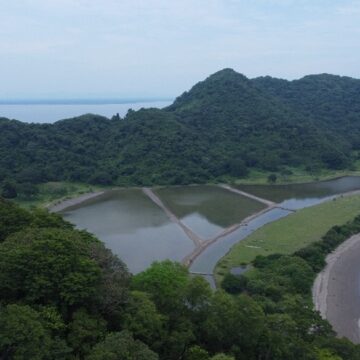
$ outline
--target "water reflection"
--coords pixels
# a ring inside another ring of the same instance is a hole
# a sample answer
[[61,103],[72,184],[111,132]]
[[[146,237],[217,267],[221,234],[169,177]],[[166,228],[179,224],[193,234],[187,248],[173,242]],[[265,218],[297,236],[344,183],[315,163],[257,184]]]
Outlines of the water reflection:
[[194,248],[193,242],[186,236],[180,227],[169,220],[162,210],[143,194],[141,190],[130,190],[109,191],[98,197],[67,209],[63,214],[65,219],[75,224],[78,228],[87,230],[95,235],[127,264],[131,272],[136,273],[145,269],[154,261],[168,259],[179,261]]
[[200,256],[196,258],[190,268],[190,271],[211,274],[215,268],[216,264],[230,249],[234,244],[243,239],[260,227],[266,224],[286,216],[292,212],[286,210],[275,208],[250,221],[247,226],[242,226],[230,234],[220,239],[212,245],[207,248]]
[[[352,176],[326,181],[303,184],[277,185],[240,185],[235,187],[241,190],[272,201],[279,203],[281,207],[292,210],[295,210],[319,204],[332,198],[337,194],[343,193],[360,189],[360,177]],[[274,209],[249,222],[249,226],[239,228],[238,230],[222,238],[208,248],[195,260],[191,266],[191,271],[208,273],[212,273],[217,263],[230,249],[234,244],[243,239],[262,226],[266,224],[279,219],[291,213],[292,212],[282,209]]]
[[263,204],[243,196],[232,193],[217,186],[181,186],[162,188],[156,190],[156,192],[166,206],[190,228],[203,238],[208,238],[218,233],[223,229],[237,223],[239,223],[245,218],[252,214],[257,212],[264,208]]
[[[263,198],[271,200],[275,202],[280,203],[285,201],[292,206],[302,206],[302,204],[306,205],[309,199],[320,199],[334,195],[355,190],[360,189],[360,177],[356,176],[349,176],[331,180],[310,183],[300,184],[276,185],[238,185],[236,187],[242,190],[256,195]],[[295,205],[297,201],[300,205]],[[305,201],[303,203],[299,201]]]
[[[125,261],[131,271],[135,273],[143,270],[156,260],[170,259],[180,261],[194,249],[193,243],[178,225],[170,221],[163,211],[138,189],[108,191],[102,195],[69,208],[63,213],[64,217],[79,228],[87,230],[99,237],[112,251]],[[242,190],[282,204],[283,209],[275,208],[250,221],[247,226],[242,226],[235,231],[221,238],[205,250],[191,265],[190,271],[211,274],[216,264],[229,250],[234,244],[243,239],[262,226],[290,214],[289,209],[299,209],[317,204],[329,199],[339,193],[360,189],[360,177],[347,177],[336,180],[307,184],[264,186],[238,186]],[[209,238],[224,228],[240,221],[251,214],[263,209],[263,204],[215,186],[180,186],[178,187],[161,188],[156,190],[162,201],[188,226],[202,238]]]

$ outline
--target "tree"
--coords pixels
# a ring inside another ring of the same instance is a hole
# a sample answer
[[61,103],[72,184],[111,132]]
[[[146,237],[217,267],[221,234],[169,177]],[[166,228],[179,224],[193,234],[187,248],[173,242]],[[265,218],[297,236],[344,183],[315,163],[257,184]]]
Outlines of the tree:
[[214,356],[209,360],[234,360],[236,359],[232,356],[227,355],[223,354],[218,354]]
[[39,190],[37,186],[31,183],[23,183],[17,185],[17,189],[18,195],[23,197],[27,199],[30,199],[36,196],[39,192]]
[[130,280],[130,275],[126,265],[115,255],[109,249],[105,248],[104,244],[97,241],[93,241],[93,237],[86,233],[85,236],[90,236],[88,241],[90,241],[90,255],[91,259],[95,260],[101,269],[101,280],[99,286],[99,291],[98,295],[99,299],[99,309],[107,321],[114,327],[119,320],[118,318],[122,315],[123,308],[128,301],[128,297]]
[[176,312],[180,309],[184,308],[184,299],[186,287],[189,281],[188,270],[181,264],[167,260],[160,262],[154,262],[149,268],[133,277],[132,282],[132,287],[137,290],[144,291],[150,293],[158,309],[162,312],[169,314]]
[[79,309],[72,315],[72,320],[68,326],[69,333],[67,338],[69,344],[73,349],[76,355],[82,358],[89,353],[91,349],[95,344],[104,339],[106,331],[106,322],[102,317],[97,315],[95,316],[90,315],[85,309]]
[[231,176],[238,177],[245,177],[248,175],[249,171],[245,163],[242,159],[233,159],[229,161],[228,166],[228,171]]
[[260,338],[264,325],[264,313],[258,304],[248,296],[241,295],[235,298],[219,290],[213,298],[208,317],[204,325],[203,331],[208,344],[211,351],[215,352],[222,351],[231,351],[234,345],[238,347],[248,355],[251,355],[251,353],[256,346]]
[[185,355],[185,360],[209,360],[210,358],[209,353],[198,345],[195,345],[188,349]]
[[0,310],[0,348],[1,358],[8,359],[26,360],[29,359],[39,360],[48,358],[50,352],[51,340],[49,333],[45,329],[41,321],[39,313],[27,305],[10,304]]
[[326,349],[319,349],[317,353],[318,356],[318,360],[342,360],[342,358],[332,353],[330,350]]
[[344,154],[338,151],[334,150],[329,151],[322,154],[322,159],[327,166],[331,169],[341,169],[347,166],[348,160]]
[[70,230],[46,228],[42,229],[30,229],[12,235],[0,244],[0,292],[3,300],[10,302],[23,299],[31,303],[52,304],[63,309],[83,304],[91,305],[98,296],[97,291],[101,277],[101,271],[98,264],[90,258],[89,249],[89,244],[84,238],[81,232]]
[[2,191],[1,196],[4,198],[8,199],[12,199],[17,197],[17,194],[16,187],[12,184],[8,182],[5,182],[2,187]]
[[4,200],[0,198],[0,242],[4,240],[10,234],[23,229],[29,225],[33,219],[32,215],[28,212],[26,210],[22,209],[11,202]]
[[97,344],[92,350],[89,356],[85,359],[90,360],[158,360],[158,355],[149,349],[145,344],[138,340],[135,340],[129,331],[123,331],[119,333],[112,333],[107,335],[104,341]]
[[271,183],[275,183],[277,181],[277,177],[276,174],[270,174],[268,177],[268,182]]
[[227,292],[231,294],[238,294],[242,292],[246,287],[247,282],[247,278],[245,276],[241,275],[235,275],[231,273],[227,273],[224,277],[221,283],[221,287]]
[[132,332],[136,338],[151,346],[155,351],[159,346],[164,336],[164,329],[166,318],[158,312],[155,305],[151,299],[149,294],[138,291],[132,291],[130,298],[129,303],[125,310],[124,323],[125,328]]

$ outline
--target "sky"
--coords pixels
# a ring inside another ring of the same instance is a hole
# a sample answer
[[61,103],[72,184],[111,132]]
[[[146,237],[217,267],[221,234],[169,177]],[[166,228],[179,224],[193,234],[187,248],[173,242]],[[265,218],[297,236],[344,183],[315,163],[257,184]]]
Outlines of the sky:
[[360,78],[360,0],[155,0],[0,0],[0,99],[33,98],[81,98],[102,97],[131,98],[173,98],[213,73],[223,68],[231,68],[251,78],[264,75],[290,79],[296,79],[308,74],[329,73]]

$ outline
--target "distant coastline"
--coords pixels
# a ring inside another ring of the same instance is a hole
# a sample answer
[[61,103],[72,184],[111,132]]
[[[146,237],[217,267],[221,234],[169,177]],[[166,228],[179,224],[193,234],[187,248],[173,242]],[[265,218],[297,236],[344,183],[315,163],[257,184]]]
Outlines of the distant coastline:
[[173,99],[170,100],[150,98],[146,99],[142,98],[130,99],[113,98],[85,99],[87,98],[77,99],[72,99],[0,99],[0,117],[8,118],[30,123],[53,123],[59,120],[67,119],[91,113],[109,118],[117,114],[121,117],[125,117],[128,111],[131,109],[136,111],[142,108],[163,108],[172,104]]
[[24,98],[20,99],[0,99],[0,105],[84,105],[119,104],[144,103],[158,102],[167,101],[173,101],[173,98],[167,97],[161,97],[157,98],[64,98],[46,99],[42,98],[34,99],[28,99]]

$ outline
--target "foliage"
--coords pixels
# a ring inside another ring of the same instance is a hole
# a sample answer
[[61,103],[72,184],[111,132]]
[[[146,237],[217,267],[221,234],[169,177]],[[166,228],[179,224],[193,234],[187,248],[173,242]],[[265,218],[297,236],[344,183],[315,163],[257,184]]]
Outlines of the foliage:
[[100,267],[89,257],[89,244],[85,243],[82,234],[72,230],[52,229],[31,229],[13,234],[0,245],[0,289],[3,299],[9,302],[22,299],[29,303],[50,304],[68,309],[83,303],[95,301],[97,294],[97,288],[100,280],[101,272]]
[[127,329],[133,333],[135,337],[148,344],[150,344],[153,349],[159,348],[159,345],[164,334],[164,328],[167,318],[157,310],[153,300],[152,302],[148,293],[137,291],[133,291],[128,305],[127,304],[126,313],[124,316],[124,324]]
[[225,274],[229,272],[232,267],[240,266],[251,262],[259,255],[267,256],[273,254],[291,254],[297,251],[306,252],[308,257],[313,257],[318,263],[315,269],[317,272],[324,266],[324,258],[317,255],[321,249],[317,243],[322,236],[333,226],[343,224],[353,219],[356,214],[360,213],[360,199],[359,195],[352,195],[343,197],[314,206],[302,209],[279,220],[266,225],[257,230],[246,238],[234,245],[225,257],[221,259],[217,265],[215,270],[216,278],[220,283],[223,276],[221,273]]
[[26,305],[10,304],[0,310],[0,349],[1,357],[5,359],[14,359],[21,360],[32,359],[37,360],[49,358],[51,353],[56,353],[58,359],[63,359],[68,354],[70,349],[66,346],[65,342],[60,340],[55,337],[51,338],[51,333],[46,323],[39,312]]
[[14,120],[0,119],[0,180],[2,184],[4,197],[14,197],[17,193],[22,198],[31,199],[38,190],[30,185],[56,181],[67,181],[106,185],[114,184],[119,185],[180,184],[201,183],[228,178],[245,178],[249,171],[255,169],[270,172],[278,172],[287,167],[307,169],[312,173],[314,169],[344,169],[354,164],[354,154],[360,147],[359,104],[360,80],[325,75],[309,76],[297,81],[287,81],[269,78],[250,79],[230,69],[225,69],[212,75],[177,98],[172,105],[164,109],[142,109],[138,111],[129,111],[124,119],[115,116],[111,119],[89,114],[51,124],[27,124]]
[[158,360],[158,356],[148,348],[145,344],[138,340],[135,340],[129,332],[125,331],[118,333],[111,333],[107,335],[104,341],[97,344],[93,349],[91,353],[86,359],[90,360]]
[[311,244],[292,255],[283,255],[275,254],[268,256],[258,256],[253,262],[254,269],[242,275],[247,278],[242,292],[251,296],[262,308],[265,314],[264,332],[258,344],[261,352],[266,352],[270,358],[279,359],[288,359],[293,358],[302,359],[323,358],[357,359],[360,355],[358,347],[347,347],[343,342],[344,348],[340,345],[334,346],[336,342],[330,345],[334,335],[328,323],[320,318],[319,314],[312,310],[312,301],[310,292],[316,272],[320,270],[319,265],[324,262],[325,256],[336,248],[339,244],[347,239],[352,235],[360,232],[360,215],[351,221],[341,226],[334,226],[316,244]]
[[157,306],[157,308],[170,314],[174,311],[176,311],[183,306],[184,291],[189,279],[187,269],[181,265],[168,260],[163,262],[154,262],[151,267],[133,278],[132,284],[135,289],[147,292],[151,294],[153,299]]
[[156,262],[145,271],[132,277],[123,263],[90,234],[76,230],[57,216],[38,210],[27,212],[6,201],[0,200],[0,227],[3,240],[0,245],[0,357],[5,359],[68,360],[119,360],[171,360],[175,359],[194,360],[239,360],[338,359],[357,360],[360,356],[360,348],[345,340],[336,338],[329,324],[312,310],[310,291],[313,279],[325,256],[349,236],[360,231],[360,216],[345,225],[333,227],[322,239],[295,254],[256,257],[252,268],[239,278],[226,276],[223,287],[236,295],[226,293],[222,290],[213,291],[202,277],[192,277],[182,265],[170,261]]
[[17,197],[17,193],[16,189],[14,185],[8,182],[5,182],[2,187],[2,189],[1,196],[8,199],[12,199]]
[[236,294],[240,293],[245,289],[247,282],[247,277],[243,276],[238,276],[230,273],[226,273],[221,283],[221,287],[227,292],[231,294]]

